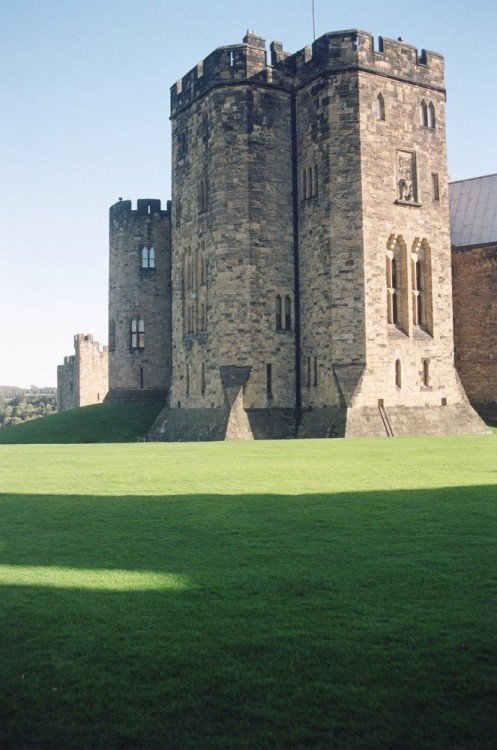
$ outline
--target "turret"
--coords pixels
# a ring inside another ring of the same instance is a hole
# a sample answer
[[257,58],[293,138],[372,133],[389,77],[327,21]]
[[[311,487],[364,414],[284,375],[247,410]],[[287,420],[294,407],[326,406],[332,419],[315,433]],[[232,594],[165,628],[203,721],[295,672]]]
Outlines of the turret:
[[139,199],[134,211],[130,200],[120,200],[110,208],[109,333],[109,390],[108,401],[166,401],[170,380],[171,358],[171,309],[170,286],[171,262],[170,226],[170,202],[165,211],[161,207],[161,201],[156,199]]

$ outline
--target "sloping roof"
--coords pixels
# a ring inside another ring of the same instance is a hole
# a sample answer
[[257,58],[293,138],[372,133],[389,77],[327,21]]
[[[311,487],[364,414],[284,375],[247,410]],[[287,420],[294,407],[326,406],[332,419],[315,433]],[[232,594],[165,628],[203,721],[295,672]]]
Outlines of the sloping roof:
[[497,243],[497,174],[453,182],[449,184],[451,229],[451,242],[453,246],[479,246],[491,243]]

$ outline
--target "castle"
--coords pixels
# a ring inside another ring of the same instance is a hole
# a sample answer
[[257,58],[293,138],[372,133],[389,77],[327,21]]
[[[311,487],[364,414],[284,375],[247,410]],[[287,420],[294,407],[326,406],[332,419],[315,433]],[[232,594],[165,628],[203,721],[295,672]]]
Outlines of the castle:
[[440,55],[381,37],[378,50],[370,33],[354,30],[327,34],[296,54],[286,53],[279,42],[271,43],[268,63],[264,39],[249,31],[241,44],[218,48],[171,88],[172,154],[172,202],[163,210],[159,200],[120,201],[110,208],[109,401],[160,400],[166,404],[148,437],[163,440],[479,433],[487,430],[467,400],[454,366],[448,188],[446,164],[444,62]]

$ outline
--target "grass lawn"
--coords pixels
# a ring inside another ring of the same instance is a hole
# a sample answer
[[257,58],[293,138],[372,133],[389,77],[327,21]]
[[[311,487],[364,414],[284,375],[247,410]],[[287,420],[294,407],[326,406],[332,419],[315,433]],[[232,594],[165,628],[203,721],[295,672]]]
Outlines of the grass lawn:
[[497,739],[497,435],[479,437],[190,444],[70,445],[0,445],[0,746],[1,750],[86,749],[337,748],[351,750],[494,750]]

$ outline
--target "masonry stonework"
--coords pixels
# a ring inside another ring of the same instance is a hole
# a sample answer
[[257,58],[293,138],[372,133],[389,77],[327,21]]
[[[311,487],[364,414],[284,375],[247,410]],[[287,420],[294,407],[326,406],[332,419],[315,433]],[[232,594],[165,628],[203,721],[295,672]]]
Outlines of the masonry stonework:
[[[139,201],[136,212],[126,200],[110,208],[110,400],[127,400],[147,390],[168,402],[149,434],[150,439],[169,440],[468,433],[487,430],[469,404],[454,367],[447,172],[445,149],[445,98],[443,57],[383,38],[376,50],[371,34],[354,30],[327,34],[296,54],[285,53],[280,42],[272,42],[268,62],[264,39],[249,31],[241,44],[218,48],[171,88],[172,154],[172,211],[161,211],[159,201]],[[153,266],[143,267],[143,257],[154,247]]]
[[120,201],[110,208],[109,334],[109,392],[106,401],[161,401],[165,403],[170,383],[171,361],[171,302],[170,281],[171,273],[170,206],[163,211],[160,200],[138,199],[136,210],[132,210],[131,201]]
[[77,334],[74,338],[75,354],[64,358],[64,363],[57,368],[57,400],[59,412],[96,403],[100,403],[105,399],[108,389],[108,346],[102,346],[89,334]]
[[[153,435],[160,439],[205,437],[206,409],[228,434],[240,435],[240,406],[247,415],[243,436],[269,437],[484,432],[485,428],[468,403],[454,367],[445,129],[443,60],[437,53],[419,52],[408,44],[384,39],[376,51],[370,34],[356,30],[326,35],[292,56],[277,42],[271,43],[271,61],[267,63],[264,40],[249,32],[241,45],[219,48],[172,87],[173,161],[173,366],[171,403],[154,427]],[[290,325],[282,324],[287,297]],[[206,263],[204,286],[197,284]]]
[[497,417],[497,331],[495,323],[497,319],[497,240],[494,246],[461,248],[454,247],[452,259],[453,267],[453,297],[455,324],[455,343],[456,365],[464,387],[472,403],[481,415],[494,421]]

